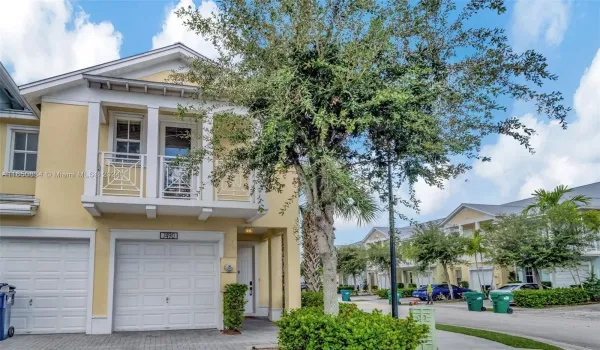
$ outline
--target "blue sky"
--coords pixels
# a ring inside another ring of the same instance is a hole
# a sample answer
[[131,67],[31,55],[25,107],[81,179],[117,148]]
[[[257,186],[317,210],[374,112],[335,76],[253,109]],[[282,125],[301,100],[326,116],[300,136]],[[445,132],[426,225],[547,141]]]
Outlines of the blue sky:
[[[419,222],[445,216],[463,202],[486,203],[501,203],[524,198],[537,188],[551,188],[559,184],[574,186],[600,181],[600,38],[600,2],[579,0],[515,0],[506,2],[508,12],[502,16],[482,15],[473,20],[475,25],[492,25],[505,28],[511,43],[517,50],[535,49],[547,56],[550,70],[559,76],[559,80],[548,84],[547,88],[563,91],[566,105],[574,108],[569,117],[570,125],[566,132],[543,116],[537,116],[531,104],[503,101],[508,108],[506,115],[500,117],[516,116],[537,130],[538,134],[532,140],[537,153],[530,155],[515,142],[505,137],[492,136],[485,139],[483,154],[492,156],[492,163],[475,163],[473,169],[457,179],[446,182],[444,190],[417,183],[417,195],[422,201],[420,214],[401,210]],[[215,3],[189,0],[164,1],[2,0],[0,4],[0,60],[10,71],[16,81],[20,84],[149,50],[179,41],[210,57],[217,54],[209,43],[187,31],[172,12],[176,7],[192,5],[209,14]],[[366,227],[357,227],[354,222],[336,221],[338,243],[348,243],[361,239],[373,225],[387,225],[387,216],[383,212],[377,221]],[[398,189],[399,194],[405,193],[405,189]]]

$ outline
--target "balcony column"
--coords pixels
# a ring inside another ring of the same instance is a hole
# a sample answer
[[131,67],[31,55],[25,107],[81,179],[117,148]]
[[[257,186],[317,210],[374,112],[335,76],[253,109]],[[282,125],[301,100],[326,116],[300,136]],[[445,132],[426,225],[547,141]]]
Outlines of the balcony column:
[[280,319],[283,308],[283,256],[282,235],[272,236],[269,240],[268,246],[269,250],[269,265],[270,269],[269,284],[269,309],[268,316],[270,321],[276,321]]
[[147,152],[146,167],[146,198],[157,198],[158,178],[158,170],[159,166],[158,161],[159,133],[159,119],[158,121],[159,110],[159,106],[148,106],[147,129],[147,147],[146,154]]
[[476,231],[480,230],[480,224],[477,220],[474,224],[475,225],[475,229]]
[[[201,190],[201,199],[204,201],[214,201],[214,186],[212,185],[210,176],[213,169],[213,160],[212,156],[210,157],[205,157],[202,162],[201,175],[201,182],[199,186]],[[208,149],[212,147],[210,143],[210,137],[212,137],[213,121],[213,115],[209,114],[203,121],[202,128],[202,133],[201,137],[203,149]]]
[[97,180],[102,178],[102,176],[96,176],[98,169],[99,132],[100,126],[100,119],[101,109],[100,102],[88,102],[88,109],[87,133],[86,152],[85,171],[86,175],[84,181],[84,196],[96,196]]

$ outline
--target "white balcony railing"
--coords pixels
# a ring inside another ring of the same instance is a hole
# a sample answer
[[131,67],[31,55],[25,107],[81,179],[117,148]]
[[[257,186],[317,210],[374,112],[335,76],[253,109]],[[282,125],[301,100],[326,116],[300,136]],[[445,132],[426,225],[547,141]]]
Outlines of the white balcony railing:
[[586,249],[587,252],[591,252],[600,251],[600,241],[594,241],[596,242],[592,242]]
[[99,195],[116,196],[136,196],[143,197],[144,193],[144,188],[145,154],[137,154],[110,152],[100,152],[99,158],[100,170],[98,178],[98,191]]
[[193,175],[189,168],[183,165],[175,165],[173,162],[176,157],[166,156],[159,156],[160,181],[159,190],[160,188],[159,194],[161,198],[178,199],[198,199],[198,195],[197,176]]

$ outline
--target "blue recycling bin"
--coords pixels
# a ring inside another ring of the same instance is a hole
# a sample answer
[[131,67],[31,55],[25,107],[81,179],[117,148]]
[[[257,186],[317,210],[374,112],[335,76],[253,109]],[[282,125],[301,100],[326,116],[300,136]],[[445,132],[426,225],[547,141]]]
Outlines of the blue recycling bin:
[[347,302],[351,301],[351,298],[352,290],[347,289],[343,289],[342,291],[341,289],[342,300]]
[[14,304],[15,287],[11,285],[4,283],[0,283],[0,341],[4,340],[14,335],[14,328],[10,324],[11,313],[11,309]]

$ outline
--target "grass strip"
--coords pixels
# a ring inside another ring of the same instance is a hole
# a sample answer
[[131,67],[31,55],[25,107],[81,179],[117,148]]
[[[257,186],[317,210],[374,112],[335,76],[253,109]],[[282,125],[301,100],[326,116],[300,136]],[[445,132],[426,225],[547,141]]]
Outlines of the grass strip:
[[508,334],[485,330],[442,324],[436,324],[436,329],[444,331],[463,334],[493,341],[507,345],[515,348],[528,349],[555,350],[563,350],[562,348],[552,345],[523,337],[510,335]]

